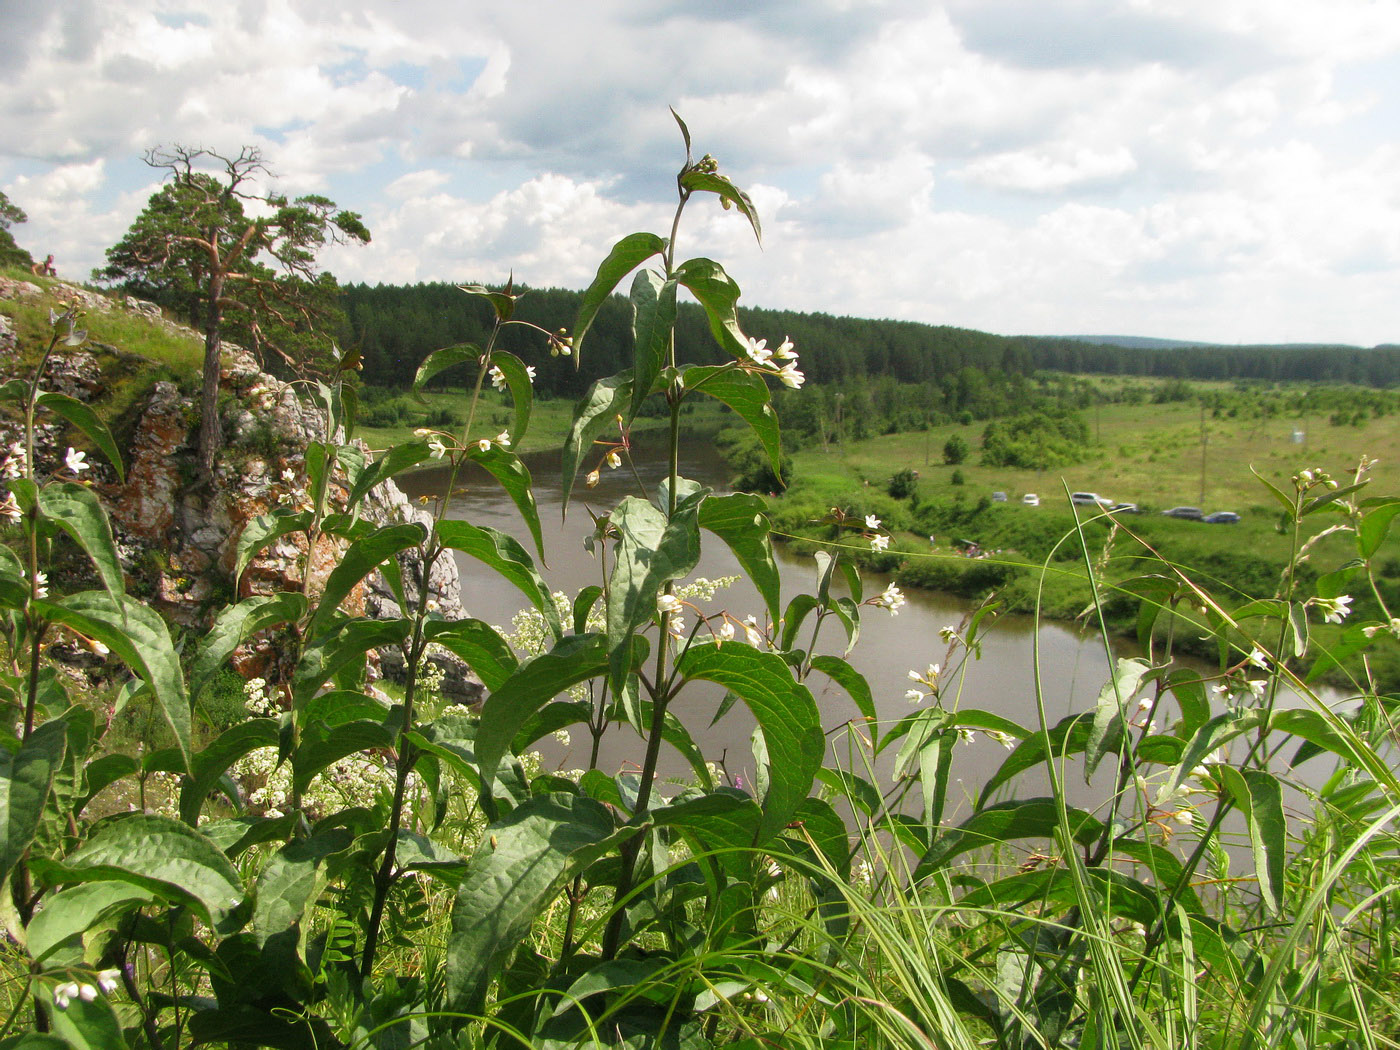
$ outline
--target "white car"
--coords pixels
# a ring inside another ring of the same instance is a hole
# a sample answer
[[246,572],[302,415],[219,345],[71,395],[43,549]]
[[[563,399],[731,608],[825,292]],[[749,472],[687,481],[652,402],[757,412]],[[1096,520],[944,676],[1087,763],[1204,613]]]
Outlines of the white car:
[[1024,505],[1031,506],[1040,506],[1040,500],[1037,494],[1033,493],[1028,493],[1023,496],[1021,501]]
[[1115,501],[1092,492],[1075,492],[1071,494],[1071,504],[1082,505],[1096,505],[1102,508],[1112,507]]

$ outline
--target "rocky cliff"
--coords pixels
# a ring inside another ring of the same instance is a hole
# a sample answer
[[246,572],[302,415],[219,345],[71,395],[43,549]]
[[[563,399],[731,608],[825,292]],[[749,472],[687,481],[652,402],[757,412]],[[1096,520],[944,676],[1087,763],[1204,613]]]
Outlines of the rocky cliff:
[[[232,575],[238,538],[250,521],[275,507],[303,501],[306,483],[304,449],[323,432],[323,417],[297,397],[294,387],[260,370],[252,354],[226,344],[221,375],[220,409],[227,442],[211,484],[196,483],[198,407],[195,398],[167,379],[145,384],[123,424],[125,483],[102,464],[96,466],[94,484],[108,506],[130,590],[179,626],[203,630],[222,606],[249,595],[301,589],[307,562],[312,566],[306,590],[316,593],[344,550],[343,540],[324,536],[310,560],[301,534],[274,543],[253,561],[236,585]],[[121,311],[137,315],[177,336],[198,339],[197,334],[162,317],[155,305],[128,298],[123,303],[74,286],[58,284],[48,288],[0,277],[0,298],[35,306],[75,306],[89,315]],[[120,348],[96,342],[88,348],[64,351],[48,368],[44,385],[88,402],[100,402],[107,391],[108,355],[122,355]],[[376,487],[360,510],[363,518],[378,524],[426,518],[391,481]],[[278,639],[263,636],[238,653],[233,666],[246,677],[274,677],[289,669],[280,667]],[[436,562],[427,585],[442,614],[450,618],[462,614],[456,562],[445,556]],[[400,615],[387,585],[377,573],[349,596],[343,606],[351,614]],[[12,321],[0,312],[0,380],[23,374],[25,354]],[[463,702],[478,699],[481,687],[464,668],[446,660],[448,694]],[[57,424],[46,424],[37,437],[37,459],[58,463],[69,439]],[[422,567],[412,553],[404,557],[403,578],[414,599]],[[17,435],[16,422],[0,420],[0,439],[7,443]],[[342,509],[347,490],[333,483],[330,498]]]

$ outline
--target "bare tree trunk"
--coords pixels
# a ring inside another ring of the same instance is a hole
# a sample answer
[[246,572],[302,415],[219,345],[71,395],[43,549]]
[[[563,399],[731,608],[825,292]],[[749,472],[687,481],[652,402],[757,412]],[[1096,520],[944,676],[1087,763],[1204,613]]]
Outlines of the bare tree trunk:
[[206,479],[212,480],[215,460],[223,445],[223,436],[218,411],[218,399],[221,362],[221,319],[222,275],[216,271],[211,281],[210,298],[206,322],[206,339],[201,392],[201,417],[198,454],[202,473]]

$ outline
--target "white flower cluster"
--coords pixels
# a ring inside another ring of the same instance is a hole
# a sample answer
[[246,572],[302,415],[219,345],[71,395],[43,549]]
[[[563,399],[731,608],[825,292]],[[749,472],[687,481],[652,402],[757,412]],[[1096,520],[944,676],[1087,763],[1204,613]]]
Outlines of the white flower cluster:
[[1354,599],[1348,595],[1340,595],[1331,599],[1316,597],[1309,599],[1306,604],[1320,610],[1323,614],[1325,622],[1340,624],[1351,612],[1350,605]]
[[890,583],[882,594],[872,599],[868,599],[866,603],[889,610],[892,615],[897,615],[899,610],[906,602],[905,596],[897,585]]
[[918,704],[929,698],[937,695],[939,687],[938,683],[941,672],[941,666],[937,663],[929,664],[924,674],[912,669],[907,672],[907,677],[922,688],[912,688],[906,691],[905,698],[911,703]]
[[109,995],[117,989],[120,972],[116,969],[104,969],[96,974],[94,979],[96,983],[69,981],[58,984],[53,991],[54,1004],[58,1010],[66,1010],[74,999],[86,1002],[93,1002],[100,993]]
[[797,367],[798,356],[794,350],[792,341],[785,336],[783,342],[776,348],[771,350],[767,348],[767,340],[748,338],[746,348],[747,354],[751,362],[750,370],[773,375],[788,388],[799,389],[805,381],[805,375]]

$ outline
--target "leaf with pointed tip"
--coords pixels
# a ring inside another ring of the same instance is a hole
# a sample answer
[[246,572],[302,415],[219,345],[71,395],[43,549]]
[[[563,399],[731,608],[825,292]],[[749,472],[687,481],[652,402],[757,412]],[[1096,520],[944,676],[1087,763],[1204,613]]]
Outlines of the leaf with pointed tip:
[[719,345],[740,360],[748,360],[749,344],[738,323],[737,300],[740,296],[740,288],[718,263],[708,258],[698,257],[682,262],[674,272],[674,278],[691,292],[704,308],[712,335]]
[[475,716],[459,710],[448,712],[432,722],[408,733],[415,746],[439,759],[459,776],[491,793],[490,798],[514,806],[529,796],[530,792],[518,760],[509,755],[500,758],[490,785],[481,786],[476,749],[478,723]]
[[1358,552],[1363,559],[1369,559],[1374,556],[1386,539],[1395,515],[1400,512],[1400,497],[1382,497],[1366,500],[1361,503],[1362,517],[1357,529],[1356,541]]
[[491,975],[527,935],[536,919],[550,903],[569,876],[609,850],[618,832],[606,806],[590,798],[564,793],[532,797],[513,810],[504,820],[489,827],[472,859],[453,903],[446,964],[446,993],[448,1009],[464,1014],[477,1014],[483,1009]]
[[267,513],[260,515],[248,523],[240,534],[236,548],[236,557],[233,576],[236,584],[251,561],[264,547],[281,537],[296,532],[303,532],[309,529],[311,524],[311,513],[307,511],[296,511],[289,508],[277,508]]
[[[1053,838],[1060,825],[1060,807],[1054,798],[1039,797],[1007,801],[983,808],[958,826],[937,837],[916,868],[913,878],[918,880],[946,865],[955,858],[968,851],[1024,838]],[[1073,841],[1083,844],[1091,843],[1102,834],[1103,824],[1089,813],[1066,806],[1069,824],[1066,830]]]
[[713,681],[736,693],[755,716],[768,752],[769,789],[763,801],[764,817],[760,830],[760,844],[777,834],[788,823],[810,791],[825,750],[825,740],[816,704],[809,689],[793,678],[792,671],[778,654],[759,650],[737,641],[718,646],[711,644],[693,644],[678,658],[677,669],[685,678]]
[[197,825],[200,812],[208,796],[233,764],[254,750],[263,747],[277,746],[278,740],[278,722],[270,718],[254,718],[236,724],[222,733],[195,756],[190,775],[182,785],[180,796],[180,814],[182,819],[192,826]]
[[1195,769],[1203,763],[1204,759],[1229,740],[1260,727],[1266,714],[1257,708],[1241,711],[1228,711],[1213,718],[1200,727],[1191,738],[1169,786],[1166,790],[1168,794],[1174,793],[1192,774]]
[[116,471],[119,482],[124,482],[124,468],[116,443],[109,429],[88,405],[70,396],[55,392],[40,392],[35,403],[51,410],[78,429],[97,445]]
[[726,208],[733,206],[748,219],[755,234],[756,240],[761,244],[761,227],[758,214],[749,195],[735,185],[728,177],[716,172],[705,172],[693,170],[684,173],[680,180],[682,187],[691,192],[712,192],[720,197]]
[[292,684],[293,709],[299,709],[339,671],[371,649],[401,643],[407,635],[411,622],[402,618],[388,621],[354,620],[346,622],[339,630],[331,632],[305,649],[293,673]]
[[1227,764],[1220,764],[1218,772],[1246,817],[1261,897],[1271,914],[1280,915],[1283,900],[1287,826],[1283,808],[1281,783],[1267,771],[1255,769],[1239,770]]
[[439,540],[444,546],[467,553],[486,564],[525,595],[544,618],[556,640],[563,634],[559,613],[548,588],[539,574],[529,554],[513,537],[494,529],[475,525],[462,520],[440,520],[434,525]]
[[433,351],[421,362],[411,385],[411,392],[422,401],[421,387],[439,373],[451,367],[465,363],[479,363],[483,355],[482,349],[475,344],[468,343],[450,346]]
[[574,352],[576,367],[584,339],[599,310],[625,276],[648,259],[665,252],[668,241],[651,233],[639,232],[627,236],[616,243],[600,266],[590,286],[584,293],[574,328]]
[[477,675],[488,690],[495,690],[514,672],[519,662],[510,646],[493,627],[478,619],[465,619],[453,621],[429,621],[424,626],[425,640],[440,644],[466,663]]
[[587,450],[591,448],[594,437],[628,407],[632,398],[633,378],[630,370],[594,382],[574,410],[574,417],[563,448],[561,476],[563,486],[562,508],[566,512],[578,470]]
[[87,487],[71,482],[54,482],[39,488],[37,495],[37,504],[42,515],[62,528],[88,555],[107,590],[116,596],[124,593],[124,579],[109,522],[96,495]]
[[51,622],[60,623],[103,643],[150,686],[165,719],[174,734],[184,770],[189,769],[191,752],[191,709],[179,660],[164,620],[155,611],[125,595],[113,595],[104,591],[88,591],[67,596],[58,602],[34,602],[37,613]]
[[780,577],[774,556],[766,506],[761,498],[748,492],[719,496],[712,495],[701,504],[699,522],[701,527],[719,536],[735,556],[764,601],[771,619],[776,621],[779,615]]
[[123,911],[149,903],[154,896],[142,887],[113,882],[81,884],[45,897],[43,908],[33,916],[25,931],[26,948],[36,963],[42,964],[46,957],[72,939],[77,939],[95,923],[115,911]]
[[421,440],[411,440],[394,445],[382,453],[360,473],[350,489],[346,503],[347,507],[355,507],[364,496],[376,486],[401,472],[422,462],[431,457],[431,451],[427,443]]
[[299,621],[306,612],[307,604],[305,596],[294,592],[282,592],[272,595],[257,595],[225,608],[219,613],[207,634],[201,639],[191,668],[189,681],[191,697],[196,700],[236,649],[254,635],[270,627]]
[[317,608],[307,628],[306,637],[316,639],[325,630],[341,603],[368,574],[402,551],[415,547],[426,539],[426,529],[420,523],[411,522],[385,526],[355,541],[343,552],[338,563],[326,579]]
[[1093,725],[1087,714],[1082,713],[1066,717],[1046,731],[1038,731],[1021,741],[983,787],[978,799],[978,808],[983,807],[996,789],[1019,773],[1052,758],[1061,758],[1083,752]]
[[0,882],[4,881],[28,848],[41,822],[55,773],[64,759],[67,725],[61,719],[42,724],[13,751],[0,746]]
[[149,889],[166,899],[190,903],[205,924],[225,932],[233,912],[244,897],[240,876],[220,849],[202,833],[180,821],[158,815],[138,813],[101,823],[81,846],[61,862],[36,862],[36,871],[41,869],[46,882],[121,881]]
[[826,675],[846,690],[862,716],[872,722],[878,720],[870,687],[865,677],[845,660],[839,657],[822,654],[813,657],[810,666]]
[[518,455],[495,444],[491,444],[484,451],[477,445],[469,446],[467,456],[496,478],[516,506],[529,529],[541,562],[547,566],[544,549],[538,508],[533,490],[530,472]]
[[1090,782],[1094,773],[1106,753],[1120,751],[1126,738],[1127,706],[1136,694],[1143,678],[1151,668],[1144,660],[1119,658],[1113,676],[1102,688],[1098,697],[1090,735],[1085,745],[1084,775],[1086,784]]
[[781,476],[779,422],[771,404],[771,398],[767,385],[760,376],[729,365],[707,366],[683,366],[681,373],[686,391],[698,391],[714,398],[727,405],[746,422],[758,438],[766,453],[775,476]]
[[510,430],[513,445],[517,448],[527,435],[533,402],[533,383],[526,364],[516,355],[506,351],[494,351],[491,356],[491,364],[499,370],[510,393],[513,405],[513,422]]
[[755,846],[759,843],[763,814],[755,800],[737,789],[724,788],[697,797],[657,807],[649,812],[648,819],[657,826],[677,828],[697,847],[693,852],[712,854],[708,864],[702,866],[711,897],[717,898],[724,884],[711,866],[716,865],[731,878],[742,879],[753,873]]
[[292,755],[293,790],[298,794],[305,792],[313,779],[330,766],[346,756],[364,751],[387,749],[393,746],[395,733],[382,723],[365,720],[357,720],[333,726],[323,722],[315,722],[304,727]]
[[298,928],[298,941],[304,942],[312,911],[329,878],[327,862],[329,858],[350,848],[355,838],[347,828],[331,828],[284,846],[267,861],[256,881],[251,927],[258,944],[263,945],[271,938],[293,928]]
[[633,313],[634,359],[634,386],[632,400],[626,415],[628,425],[635,418],[669,356],[676,317],[676,302],[677,284],[647,268],[636,273],[631,289],[630,302]]

